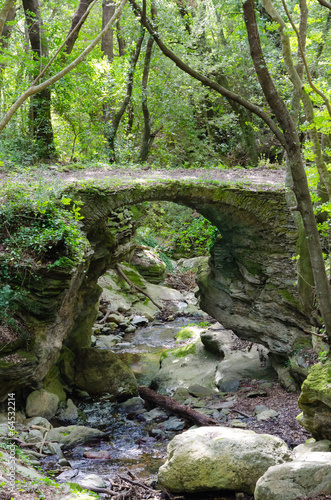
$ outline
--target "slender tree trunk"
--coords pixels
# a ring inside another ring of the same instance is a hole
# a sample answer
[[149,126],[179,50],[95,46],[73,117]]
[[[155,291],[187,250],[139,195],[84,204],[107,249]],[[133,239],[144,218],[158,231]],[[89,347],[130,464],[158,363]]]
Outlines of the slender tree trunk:
[[7,22],[8,22],[8,16],[10,12],[15,6],[16,0],[5,0],[5,1],[0,11],[0,36],[4,35],[3,34],[3,31]]
[[156,136],[152,137],[151,130],[150,115],[148,105],[147,91],[150,66],[153,44],[154,44],[154,40],[151,36],[148,40],[146,50],[144,63],[144,67],[142,81],[142,108],[144,120],[144,131],[139,155],[138,160],[140,162],[145,162],[155,137]]
[[115,114],[112,120],[110,125],[107,139],[109,148],[109,160],[112,164],[116,161],[115,148],[115,140],[118,129],[123,116],[130,102],[131,97],[133,88],[133,81],[136,65],[139,58],[140,53],[142,44],[144,37],[145,31],[141,28],[141,32],[137,41],[136,47],[131,59],[127,79],[127,83],[126,94],[124,99],[119,109]]
[[[81,26],[74,31],[75,28],[78,24],[86,12],[89,6],[93,0],[80,0],[78,7],[73,17],[69,33],[70,36],[67,39],[67,41],[63,51],[63,56],[62,54],[61,60],[65,60],[65,54],[69,55],[72,51],[76,41],[78,37]],[[71,31],[73,33],[70,35]]]
[[331,342],[331,299],[327,277],[317,227],[301,153],[299,137],[296,130],[296,125],[292,120],[284,102],[275,87],[268,70],[261,47],[254,7],[254,0],[246,0],[243,4],[245,21],[251,55],[259,81],[267,101],[277,118],[284,135],[288,159],[291,169],[293,184],[292,188],[295,195],[297,204],[296,208],[301,214],[306,234],[308,248],[314,280],[316,296],[329,340]]
[[125,56],[126,50],[126,43],[121,29],[120,20],[118,20],[116,24],[117,38],[119,51],[119,55],[120,57]]
[[[12,6],[8,12],[7,17],[5,21],[0,39],[0,54],[2,54],[8,47],[9,39],[13,30],[12,21],[14,21],[16,17],[16,4],[15,6],[16,1],[14,0],[14,2],[12,2]],[[1,82],[2,76],[2,72],[5,68],[5,64],[0,64],[0,84]]]
[[[103,53],[108,59],[108,61],[112,61],[114,57],[113,34],[112,28],[103,38],[101,44],[101,49]],[[103,0],[102,7],[102,28],[104,28],[114,14],[115,10],[115,4],[110,0]]]
[[[47,88],[30,98],[30,112],[32,133],[36,142],[37,152],[38,159],[52,159],[55,155],[55,151],[54,138],[51,117],[51,90]],[[34,61],[40,66],[35,69],[34,79],[38,75],[43,63],[43,57],[47,57],[47,47],[42,30],[42,22],[40,12],[40,5],[39,0],[23,0],[23,4],[26,20],[29,31],[29,39]]]

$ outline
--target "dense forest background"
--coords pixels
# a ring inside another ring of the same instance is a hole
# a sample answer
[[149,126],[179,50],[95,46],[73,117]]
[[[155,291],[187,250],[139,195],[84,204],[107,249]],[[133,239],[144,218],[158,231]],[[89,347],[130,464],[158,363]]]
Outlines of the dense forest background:
[[[81,64],[54,84],[23,103],[1,133],[0,150],[2,161],[29,164],[39,161],[108,161],[129,162],[146,161],[162,167],[224,165],[254,166],[282,161],[284,148],[263,121],[234,101],[203,85],[183,71],[164,55],[147,30],[143,29],[131,6],[127,4],[118,20]],[[0,60],[1,68],[1,115],[5,114],[16,99],[24,93],[59,48],[78,21],[83,21],[38,83],[52,76],[75,59],[100,32],[115,12],[113,1],[72,0],[64,3],[54,0],[4,1],[0,3],[7,22],[3,25]],[[263,95],[253,67],[241,3],[237,0],[224,2],[216,0],[162,0],[152,4],[152,15],[148,4],[145,8],[150,19],[165,45],[194,70],[256,105],[270,115],[270,107]],[[307,2],[306,26],[302,25],[303,12],[302,7],[306,2],[288,2],[289,13],[295,24],[305,31],[305,56],[315,86],[327,95],[329,89],[330,57],[330,11],[315,1]],[[296,90],[289,73],[278,24],[266,10],[267,2],[258,1],[255,7],[263,52],[272,78],[288,108],[293,107]],[[274,3],[286,25],[287,35],[290,39],[293,61],[310,96],[314,113],[313,122],[319,133],[325,162],[329,159],[330,150],[329,133],[330,119],[323,98],[312,90],[303,71],[297,37],[284,10],[283,2]],[[312,121],[301,104],[295,112],[306,159],[313,162],[315,153],[311,131]]]

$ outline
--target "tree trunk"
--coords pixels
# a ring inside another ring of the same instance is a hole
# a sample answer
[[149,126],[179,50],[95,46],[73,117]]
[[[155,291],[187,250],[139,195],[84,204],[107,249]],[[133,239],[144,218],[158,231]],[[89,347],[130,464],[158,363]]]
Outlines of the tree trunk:
[[[80,0],[78,7],[73,17],[71,25],[69,32],[69,37],[67,41],[63,52],[69,55],[72,51],[75,43],[78,37],[81,26],[74,31],[71,36],[70,34],[74,29],[80,21],[86,12],[89,6],[93,0]],[[60,58],[63,60],[65,57]]]
[[151,36],[148,40],[146,49],[142,82],[142,108],[144,120],[144,131],[140,151],[138,159],[139,162],[145,162],[147,158],[151,146],[155,136],[152,138],[151,130],[150,115],[148,107],[147,93],[148,81],[152,51],[154,40]]
[[[113,30],[109,30],[107,34],[103,38],[101,44],[101,49],[103,53],[108,59],[108,61],[112,61],[114,57],[113,36]],[[102,28],[104,28],[109,21],[113,15],[115,11],[115,4],[110,1],[112,0],[103,0],[102,7]]]
[[120,21],[118,20],[116,24],[117,36],[119,52],[119,55],[120,57],[125,56],[126,48],[126,44],[121,28]]
[[4,4],[1,9],[0,12],[0,36],[4,35],[3,34],[3,31],[7,22],[8,22],[8,16],[11,10],[16,8],[15,7],[16,0],[5,0]]
[[136,47],[131,59],[127,79],[127,83],[126,94],[122,104],[119,109],[115,114],[112,120],[110,125],[107,139],[109,148],[109,160],[112,164],[116,161],[115,148],[115,140],[118,129],[122,118],[126,110],[131,98],[133,87],[133,81],[136,65],[140,54],[141,48],[145,33],[142,28],[140,35],[137,41]]
[[[48,88],[30,98],[30,104],[31,130],[36,143],[37,159],[52,159],[55,155],[55,149],[53,131],[51,119],[51,93]],[[35,68],[34,78],[38,75],[43,63],[43,57],[47,57],[47,46],[42,35],[42,22],[40,12],[40,7],[39,0],[23,0],[23,5],[27,24],[29,32],[29,39],[34,61],[40,65]]]
[[302,159],[299,137],[296,130],[296,125],[292,120],[284,102],[275,87],[270,75],[263,55],[254,9],[254,0],[246,0],[243,4],[245,21],[252,60],[261,86],[268,103],[277,118],[284,135],[287,153],[293,181],[293,191],[295,195],[297,204],[296,208],[301,214],[306,234],[308,248],[314,280],[315,290],[319,308],[323,319],[329,341],[331,341],[331,297],[321,247],[319,234],[317,228],[306,175]]
[[[0,39],[0,54],[8,48],[9,39],[13,30],[13,26],[11,24],[7,24],[15,20],[16,16],[16,10],[15,1],[11,3],[13,4],[9,11],[8,12],[7,17],[5,21]],[[4,63],[0,64],[0,84],[2,84],[1,79],[2,81],[2,73],[5,67]]]
[[184,405],[180,404],[175,400],[165,396],[163,396],[145,386],[140,386],[138,389],[140,396],[146,401],[153,404],[170,411],[174,413],[180,417],[185,419],[194,424],[201,426],[210,426],[217,425],[217,422],[213,419],[194,410]]

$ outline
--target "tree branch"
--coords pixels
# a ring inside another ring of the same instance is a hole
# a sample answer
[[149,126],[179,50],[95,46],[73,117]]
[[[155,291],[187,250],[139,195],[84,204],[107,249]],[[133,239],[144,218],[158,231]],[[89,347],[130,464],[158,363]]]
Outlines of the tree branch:
[[309,84],[313,91],[323,99],[329,114],[331,118],[331,109],[330,104],[326,96],[316,87],[312,81],[311,77],[306,58],[305,57],[304,50],[301,41],[300,35],[297,28],[294,23],[292,18],[287,7],[285,0],[281,0],[288,18],[292,27],[296,34],[301,55],[304,65],[307,77]]
[[147,19],[143,19],[141,9],[134,0],[129,0],[135,14],[153,37],[163,54],[170,59],[182,70],[206,86],[214,90],[228,99],[231,99],[260,117],[268,126],[277,138],[281,144],[285,147],[285,142],[284,135],[270,116],[259,107],[239,96],[233,92],[223,87],[207,77],[196,71],[185,63],[166,46],[155,31],[151,23]]

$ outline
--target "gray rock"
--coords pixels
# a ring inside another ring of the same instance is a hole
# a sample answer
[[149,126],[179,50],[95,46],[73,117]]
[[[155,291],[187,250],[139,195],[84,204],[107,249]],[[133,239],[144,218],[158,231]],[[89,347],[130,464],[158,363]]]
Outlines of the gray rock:
[[298,459],[293,462],[286,463],[270,467],[262,477],[257,481],[254,496],[255,500],[293,500],[299,497],[313,497],[322,494],[331,494],[331,453],[315,452],[302,459]]
[[52,442],[45,445],[43,449],[43,453],[47,455],[55,455],[59,457],[62,457],[63,455],[62,451],[61,446],[60,444],[56,442]]
[[242,491],[253,494],[256,482],[271,466],[290,460],[290,452],[285,442],[278,438],[267,434],[257,434],[252,431],[222,427],[202,427],[195,429],[191,429],[175,437],[168,445],[168,457],[166,463],[158,470],[158,484],[173,493],[196,492],[225,489],[236,491]]
[[209,388],[201,385],[199,384],[193,384],[189,386],[188,389],[189,394],[190,394],[196,397],[205,397],[210,396],[215,394],[215,390]]
[[25,439],[26,442],[29,443],[41,443],[43,439],[43,435],[41,431],[36,429],[31,429]]
[[83,487],[88,489],[92,487],[93,488],[106,488],[106,484],[105,483],[101,477],[95,474],[90,474],[84,477],[84,478],[80,483]]
[[302,410],[302,414],[297,419],[317,440],[326,439],[331,440],[331,393],[330,389],[331,385],[331,360],[324,363],[318,363],[311,368],[308,376],[302,385],[301,392],[298,402],[298,406]]
[[124,364],[116,354],[111,351],[92,348],[87,348],[83,349],[78,349],[76,353],[76,372],[75,383],[81,389],[85,390],[92,395],[99,395],[107,393],[120,400],[124,400],[137,395],[137,383],[134,375],[130,368]]
[[45,418],[50,419],[55,416],[56,412],[58,408],[59,401],[59,397],[42,389],[43,390],[34,391],[31,393],[29,395],[26,402],[26,413],[28,417],[40,416]]
[[120,340],[119,336],[113,335],[100,335],[97,339],[95,345],[96,348],[101,349],[109,350],[113,348],[116,344],[117,345]]
[[68,460],[64,458],[60,458],[58,462],[59,466],[63,467],[70,466],[70,464]]
[[263,346],[253,345],[249,351],[234,351],[226,352],[225,359],[219,363],[216,378],[216,384],[222,392],[236,392],[237,388],[231,389],[222,388],[228,385],[228,381],[235,380],[239,381],[243,379],[272,379],[276,378],[276,373],[272,367],[270,362],[268,359],[268,352]]
[[50,430],[53,426],[51,424],[46,418],[40,417],[36,417],[32,418],[26,419],[25,424],[27,428],[29,428],[33,426],[38,426],[42,427],[46,430]]
[[129,399],[122,403],[121,402],[120,408],[121,410],[127,413],[133,412],[142,409],[144,406],[144,401],[142,398],[138,397],[134,397]]
[[225,355],[225,352],[229,351],[230,347],[233,343],[231,330],[220,329],[216,329],[209,327],[207,331],[201,333],[200,337],[202,342],[207,350],[223,359]]
[[100,438],[105,435],[105,433],[97,429],[87,427],[83,426],[74,425],[65,427],[64,426],[51,429],[48,434],[48,440],[53,441],[59,442],[63,449],[69,449],[75,447],[73,446],[81,445],[91,440],[96,438]]
[[293,449],[293,460],[301,459],[304,455],[305,456],[311,453],[320,452],[331,452],[331,441],[327,440],[316,441],[312,437],[312,439],[305,443],[301,444],[297,446]]
[[142,326],[146,326],[148,323],[148,319],[144,316],[134,315],[131,321],[132,325],[142,327]]
[[269,409],[270,410],[265,410],[257,414],[257,421],[264,421],[268,420],[277,416],[278,414],[275,410]]
[[125,333],[134,333],[136,331],[136,327],[134,325],[130,325],[125,328]]
[[68,399],[66,403],[66,408],[61,411],[59,415],[59,419],[63,421],[71,422],[77,420],[79,415],[78,413],[78,409],[77,408],[71,399]]
[[238,379],[228,379],[225,377],[223,377],[221,381],[218,382],[218,388],[223,392],[224,392],[228,393],[237,392],[240,383]]
[[182,387],[178,387],[175,391],[173,395],[173,399],[174,399],[180,403],[184,403],[186,401],[189,396],[189,392],[187,388]]
[[185,422],[175,417],[171,417],[165,424],[165,429],[166,431],[170,431],[177,432],[183,430],[185,427]]
[[154,377],[153,381],[159,392],[168,394],[175,391],[180,386],[186,388],[197,384],[211,390],[215,390],[215,375],[217,367],[218,358],[206,350],[200,340],[197,340],[180,347],[163,352],[160,369]]

